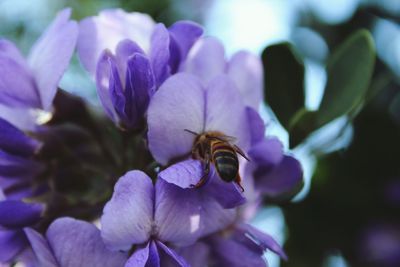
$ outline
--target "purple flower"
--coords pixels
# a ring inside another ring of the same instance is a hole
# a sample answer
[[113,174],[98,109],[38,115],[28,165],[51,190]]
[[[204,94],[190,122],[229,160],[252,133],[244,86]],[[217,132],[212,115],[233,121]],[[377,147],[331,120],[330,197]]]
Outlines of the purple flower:
[[189,52],[187,58],[182,67],[182,71],[193,74],[206,84],[221,74],[227,74],[235,84],[241,95],[246,106],[249,106],[257,110],[259,107],[263,99],[263,70],[260,58],[246,51],[240,51],[233,55],[231,59],[227,62],[223,45],[216,39],[211,37],[210,37],[204,37],[197,41]]
[[82,63],[90,73],[95,74],[99,98],[108,116],[117,124],[124,128],[133,129],[143,125],[143,117],[150,99],[160,84],[172,74],[177,72],[189,49],[202,33],[202,29],[192,22],[182,21],[177,22],[168,29],[162,24],[156,24],[146,15],[138,13],[126,13],[118,9],[101,12],[99,16],[87,18],[80,23],[80,35],[78,43],[78,50]]
[[0,199],[0,262],[4,263],[13,262],[28,246],[27,239],[23,230],[24,227],[32,226],[38,222],[41,216],[43,209],[42,205],[38,204],[28,204],[21,201],[13,200]]
[[184,130],[186,129],[198,133],[202,133],[212,131],[219,131],[226,135],[234,137],[238,146],[244,151],[248,150],[250,143],[250,134],[246,117],[245,107],[242,101],[242,99],[233,82],[225,75],[219,76],[214,79],[205,86],[198,78],[192,75],[180,73],[173,76],[166,81],[152,98],[148,111],[148,134],[149,148],[156,160],[164,166],[173,160],[182,157],[189,156],[196,136]]
[[209,238],[208,243],[212,252],[211,261],[215,262],[216,266],[243,266],[243,262],[247,266],[269,266],[263,256],[267,250],[270,250],[277,254],[283,259],[287,260],[287,256],[281,248],[272,237],[247,224],[238,224],[240,225],[235,225],[220,233],[218,233]]
[[46,31],[37,41],[33,46],[26,60],[14,45],[10,42],[6,40],[0,40],[0,103],[6,106],[14,108],[33,108],[49,110],[57,90],[58,83],[62,76],[68,65],[74,49],[78,33],[78,27],[76,22],[69,20],[71,9],[65,9],[58,14],[56,18]]
[[113,252],[107,249],[102,241],[99,230],[92,224],[82,221],[69,218],[60,218],[53,222],[48,229],[45,236],[30,228],[25,228],[25,232],[33,250],[34,258],[30,265],[35,266],[57,267],[59,266],[66,267],[95,266],[114,267],[123,266],[128,256],[124,253],[118,252]]
[[257,191],[265,197],[276,200],[283,199],[287,199],[293,197],[303,185],[303,172],[300,163],[294,157],[284,154],[282,143],[276,138],[269,137],[269,138],[264,137],[265,129],[264,123],[258,113],[251,108],[247,108],[247,114],[251,130],[251,147],[248,152],[251,161],[246,166],[245,175],[254,177],[254,185]]
[[35,159],[35,155],[36,155],[42,144],[28,136],[5,120],[0,118],[0,187],[8,199],[20,199],[24,197],[33,196],[40,190],[40,185],[34,191],[31,186],[33,179],[43,172],[44,168],[43,164]]
[[129,251],[135,244],[137,248],[129,259],[126,266],[158,266],[157,263],[171,261],[180,266],[187,266],[184,259],[168,246],[186,246],[194,243],[199,238],[224,228],[234,220],[235,210],[225,210],[212,198],[205,194],[195,190],[179,188],[160,179],[153,185],[151,179],[141,171],[132,171],[120,178],[115,187],[113,197],[105,206],[101,220],[103,240],[109,249],[116,250]]

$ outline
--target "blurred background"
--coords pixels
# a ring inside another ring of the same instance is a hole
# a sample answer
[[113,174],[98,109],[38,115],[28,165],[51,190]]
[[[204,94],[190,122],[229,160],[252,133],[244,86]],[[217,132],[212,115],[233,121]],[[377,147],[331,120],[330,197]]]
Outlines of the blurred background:
[[[87,16],[95,15],[102,9],[119,7],[126,10],[149,13],[155,20],[169,25],[177,20],[188,19],[196,21],[205,26],[206,34],[216,36],[224,43],[228,57],[239,50],[246,49],[260,55],[267,46],[285,41],[291,43],[304,65],[305,106],[310,110],[318,109],[327,80],[326,62],[333,50],[354,31],[361,28],[368,29],[372,34],[376,48],[376,63],[370,87],[373,92],[356,112],[338,118],[309,135],[303,142],[290,151],[300,159],[304,168],[305,188],[289,203],[268,203],[252,223],[273,235],[284,246],[289,258],[289,262],[281,262],[271,254],[266,255],[272,267],[283,266],[291,267],[400,266],[400,35],[400,0],[168,0],[104,1],[82,0],[0,0],[0,35],[17,43],[25,53],[59,10],[66,6],[73,7],[73,18],[79,20]],[[61,84],[62,88],[82,96],[97,104],[97,99],[94,85],[75,56]],[[267,104],[263,109],[268,135],[277,135],[289,151],[289,136]],[[287,73],[287,79],[291,79],[291,73]]]

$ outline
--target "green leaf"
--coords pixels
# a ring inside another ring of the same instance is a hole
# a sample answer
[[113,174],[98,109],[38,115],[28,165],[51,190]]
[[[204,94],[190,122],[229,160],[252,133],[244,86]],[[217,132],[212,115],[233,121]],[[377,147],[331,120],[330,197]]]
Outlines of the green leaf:
[[264,89],[265,101],[270,106],[280,122],[286,129],[288,129],[290,121],[294,114],[300,109],[304,107],[304,66],[302,61],[296,54],[293,47],[288,43],[281,43],[267,47],[263,52],[262,57],[264,68],[265,85]]
[[308,135],[315,130],[317,125],[316,121],[317,113],[316,111],[310,111],[304,108],[297,112],[291,121],[290,125],[289,136],[290,136],[289,140],[289,144],[290,148],[296,147],[298,145],[307,138]]
[[375,57],[375,50],[373,40],[370,34],[367,30],[360,30],[351,36],[334,51],[328,61],[327,68],[328,79],[323,98],[317,114],[317,128],[339,117],[348,113],[362,103],[367,91],[373,72]]

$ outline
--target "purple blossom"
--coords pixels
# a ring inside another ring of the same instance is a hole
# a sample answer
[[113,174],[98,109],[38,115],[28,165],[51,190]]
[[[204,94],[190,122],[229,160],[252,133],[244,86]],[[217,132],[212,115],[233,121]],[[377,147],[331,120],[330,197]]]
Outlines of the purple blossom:
[[218,76],[205,86],[197,77],[189,74],[180,73],[173,76],[164,83],[153,97],[148,110],[148,134],[149,148],[156,160],[161,164],[165,165],[174,159],[189,156],[191,150],[195,139],[194,135],[184,130],[186,129],[198,133],[213,131],[218,131],[229,136],[236,138],[236,144],[244,151],[248,150],[250,143],[250,135],[247,122],[245,108],[242,99],[233,82],[225,75]]
[[128,251],[134,244],[138,247],[128,261],[126,266],[143,266],[152,262],[159,262],[161,256],[181,266],[187,266],[181,257],[173,249],[169,248],[169,244],[176,246],[186,246],[194,243],[198,238],[219,230],[232,222],[235,216],[235,210],[225,210],[212,198],[202,192],[191,189],[183,189],[158,179],[155,186],[147,175],[139,171],[132,171],[121,177],[116,185],[112,199],[106,204],[101,221],[102,227],[102,236],[107,247],[115,251],[119,250]]
[[0,40],[0,103],[11,108],[33,108],[49,110],[58,87],[58,83],[62,76],[68,65],[74,49],[78,33],[78,27],[76,22],[69,20],[71,9],[65,9],[58,14],[56,18],[41,37],[37,41],[31,49],[26,60],[16,47],[10,42],[6,40]]
[[0,118],[0,187],[8,199],[20,199],[29,196],[33,196],[40,190],[40,186],[33,190],[31,186],[34,180],[44,169],[43,164],[35,159],[35,156],[41,147],[41,143],[28,136],[5,120]]
[[254,177],[254,185],[257,191],[267,198],[278,200],[291,198],[303,186],[303,172],[300,163],[293,157],[289,155],[285,155],[283,151],[283,145],[277,138],[269,137],[264,137],[265,131],[265,126],[262,119],[255,110],[247,107],[247,114],[251,130],[251,147],[248,152],[251,161],[246,166],[245,175]]
[[213,80],[216,77],[222,74],[226,74],[234,82],[236,87],[240,93],[246,106],[248,106],[258,110],[263,98],[263,70],[260,58],[246,51],[240,51],[233,55],[229,61],[226,59],[224,47],[216,38],[210,37],[204,37],[197,41],[189,52],[186,60],[182,66],[182,71],[193,74],[206,84]]
[[11,262],[22,253],[28,246],[28,242],[23,229],[25,227],[31,226],[37,223],[40,219],[43,208],[41,204],[28,204],[21,201],[13,200],[8,200],[3,198],[0,201],[0,262]]
[[168,76],[178,71],[180,64],[184,60],[189,49],[202,33],[201,27],[191,22],[183,21],[176,22],[168,29],[162,24],[156,24],[146,15],[138,13],[126,13],[118,9],[101,12],[99,16],[87,18],[80,23],[80,35],[78,43],[78,51],[82,62],[88,71],[95,75],[99,98],[108,116],[117,124],[123,128],[131,129],[140,127],[150,99],[156,90]]
[[44,237],[39,233],[31,228],[25,228],[26,235],[31,245],[34,257],[32,262],[30,262],[31,266],[61,267],[98,266],[113,267],[124,266],[127,256],[125,253],[109,251],[105,246],[102,241],[99,230],[92,224],[82,221],[69,218],[60,218],[53,222],[48,229]]

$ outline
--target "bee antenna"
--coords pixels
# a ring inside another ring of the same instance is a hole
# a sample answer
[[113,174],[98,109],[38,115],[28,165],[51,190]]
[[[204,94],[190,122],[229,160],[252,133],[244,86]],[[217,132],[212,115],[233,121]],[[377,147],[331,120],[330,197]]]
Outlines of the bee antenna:
[[183,130],[197,136],[198,134],[199,136],[199,134],[193,131],[186,129]]

